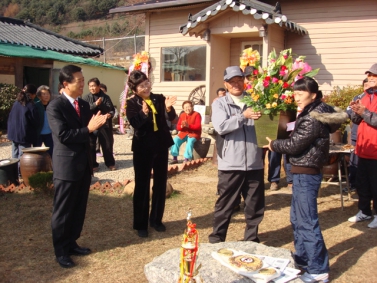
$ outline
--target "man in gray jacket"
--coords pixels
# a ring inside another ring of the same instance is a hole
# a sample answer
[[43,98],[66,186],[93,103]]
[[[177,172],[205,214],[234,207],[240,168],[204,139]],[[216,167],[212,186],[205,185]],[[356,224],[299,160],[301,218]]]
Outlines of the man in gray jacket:
[[244,241],[252,241],[259,242],[258,235],[258,225],[262,221],[264,214],[265,199],[264,194],[264,174],[262,156],[262,148],[258,148],[254,126],[254,120],[259,119],[261,115],[260,112],[255,112],[241,101],[244,95],[244,75],[241,69],[237,66],[226,67],[224,74],[224,84],[227,91],[226,96],[218,98],[212,105],[212,122],[214,127],[218,134],[216,142],[218,163],[218,177],[219,175],[218,187],[219,197],[215,205],[213,231],[209,236],[209,242],[212,243],[224,242],[225,240],[233,209],[238,203],[240,194],[244,195],[245,203],[245,210],[246,226],[244,236]]

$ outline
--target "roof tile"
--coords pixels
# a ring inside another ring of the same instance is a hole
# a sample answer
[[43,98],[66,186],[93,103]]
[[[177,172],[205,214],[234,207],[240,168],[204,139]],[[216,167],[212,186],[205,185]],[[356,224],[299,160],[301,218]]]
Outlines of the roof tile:
[[9,43],[33,47],[47,50],[51,50],[63,53],[87,57],[100,55],[103,51],[103,49],[99,47],[81,42],[58,34],[27,22],[11,18],[4,17],[0,17],[0,42]]

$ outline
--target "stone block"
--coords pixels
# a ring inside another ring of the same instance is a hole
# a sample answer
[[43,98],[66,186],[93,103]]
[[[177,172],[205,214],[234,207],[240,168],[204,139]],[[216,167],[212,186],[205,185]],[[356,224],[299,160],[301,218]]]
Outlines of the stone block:
[[[287,266],[294,268],[293,259],[289,250],[280,248],[271,247],[249,241],[243,241],[239,242],[225,242],[216,244],[202,243],[199,247],[196,267],[202,265],[198,274],[203,282],[230,283],[249,283],[253,281],[236,273],[222,265],[211,256],[211,253],[221,248],[229,248],[246,252],[248,253],[274,257],[279,258],[289,259],[291,263]],[[179,275],[180,271],[179,267],[180,257],[180,248],[172,249],[159,256],[154,258],[152,262],[148,263],[144,268],[144,272],[149,283],[165,283],[178,282]],[[296,283],[303,282],[299,279],[289,281]]]

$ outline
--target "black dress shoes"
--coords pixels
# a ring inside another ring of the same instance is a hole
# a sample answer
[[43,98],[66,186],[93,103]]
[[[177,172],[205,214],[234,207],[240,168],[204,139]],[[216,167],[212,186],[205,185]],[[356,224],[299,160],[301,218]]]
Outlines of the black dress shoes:
[[166,229],[165,225],[161,223],[162,224],[155,224],[151,223],[150,226],[150,227],[154,228],[157,232],[165,232],[166,230]]
[[75,266],[75,264],[69,256],[59,256],[61,257],[56,257],[56,261],[58,262],[61,267],[66,268],[71,268]]
[[148,237],[148,230],[137,230],[138,236],[142,238],[144,238]]
[[88,248],[78,246],[74,248],[71,248],[69,251],[69,255],[84,256],[89,255],[91,252],[92,251]]

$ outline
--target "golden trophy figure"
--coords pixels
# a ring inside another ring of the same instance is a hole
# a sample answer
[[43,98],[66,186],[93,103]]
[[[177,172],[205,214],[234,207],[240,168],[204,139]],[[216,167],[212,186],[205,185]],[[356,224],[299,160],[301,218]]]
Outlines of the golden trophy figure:
[[187,227],[183,235],[183,237],[180,254],[180,275],[178,283],[194,283],[197,281],[193,278],[196,274],[195,269],[195,265],[197,257],[198,245],[199,235],[196,229],[196,224],[191,222],[191,216],[192,214],[190,209],[187,214]]

